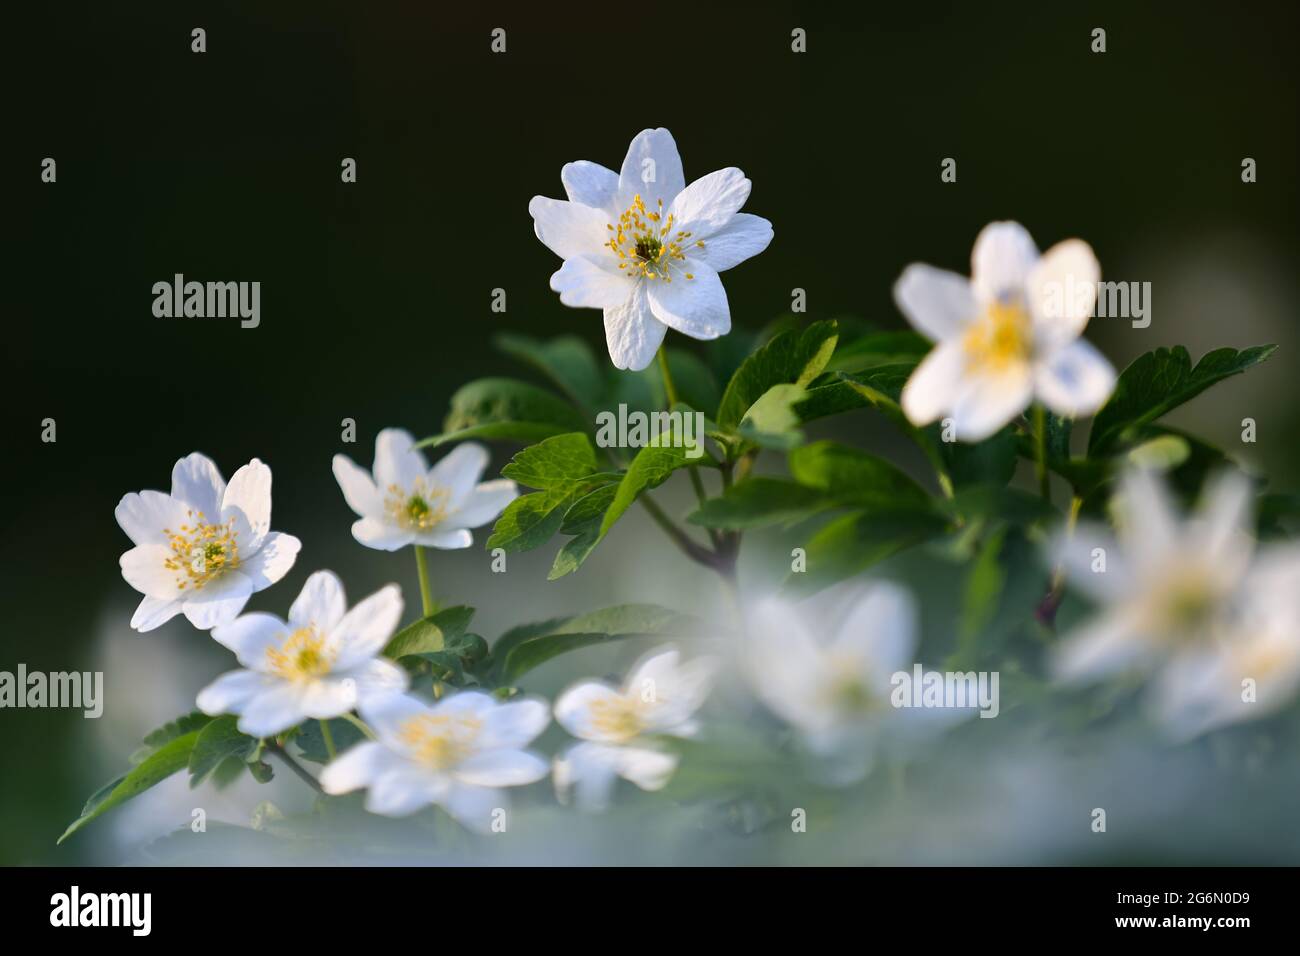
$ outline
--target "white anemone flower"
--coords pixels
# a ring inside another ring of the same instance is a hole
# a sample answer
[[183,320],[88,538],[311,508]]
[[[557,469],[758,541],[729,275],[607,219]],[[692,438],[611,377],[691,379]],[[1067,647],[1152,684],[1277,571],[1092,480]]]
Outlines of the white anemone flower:
[[390,552],[412,544],[442,549],[470,548],[474,539],[469,529],[493,521],[518,494],[516,483],[506,479],[478,482],[489,461],[487,449],[473,442],[461,443],[431,468],[409,432],[392,428],[381,431],[376,438],[373,477],[341,453],[333,458],[333,472],[349,506],[361,517],[352,526],[353,536],[361,545]]
[[479,691],[460,691],[432,705],[410,695],[396,695],[362,707],[361,713],[379,739],[355,746],[326,766],[319,780],[326,793],[337,794],[368,788],[366,807],[371,813],[403,817],[432,804],[440,805],[463,825],[485,833],[491,829],[495,812],[509,807],[504,788],[529,784],[544,778],[550,768],[546,760],[526,748],[546,727],[551,718],[545,700],[526,699],[503,702]]
[[235,619],[251,595],[281,579],[293,565],[302,543],[295,537],[271,530],[271,469],[256,458],[236,471],[228,486],[212,460],[196,451],[174,464],[170,494],[150,490],[125,495],[114,510],[117,521],[136,546],[119,558],[124,580],[145,596],[131,619],[131,627],[143,632],[155,629],[181,612],[196,628],[206,630]]
[[1017,222],[994,222],[983,228],[974,245],[971,278],[916,262],[906,267],[893,289],[898,307],[918,331],[937,343],[910,378],[902,393],[901,406],[912,424],[922,425],[951,416],[957,438],[974,443],[992,435],[1036,400],[1059,415],[1073,417],[1095,413],[1112,393],[1117,375],[1108,360],[1080,337],[1093,311],[1101,269],[1089,245],[1078,239],[1063,241],[1041,255],[1029,233]]
[[633,138],[619,173],[585,160],[566,164],[560,171],[568,202],[535,196],[528,205],[538,238],[565,262],[549,281],[565,306],[602,309],[610,359],[617,368],[639,370],[648,367],[669,328],[696,339],[711,340],[730,332],[729,304],[718,274],[763,251],[772,239],[771,222],[739,211],[749,196],[751,183],[737,167],[715,171],[687,185],[679,152],[668,129],[646,129]]
[[895,708],[891,701],[893,675],[912,670],[917,646],[916,607],[907,590],[887,582],[875,582],[864,590],[842,588],[797,605],[773,598],[760,603],[748,622],[742,650],[749,678],[758,698],[773,712],[795,728],[809,751],[823,760],[833,782],[851,782],[862,777],[871,767],[878,737],[888,721],[898,736],[970,716],[966,709],[912,711]]
[[693,715],[706,701],[717,666],[712,658],[699,658],[682,664],[678,650],[667,646],[648,653],[631,671],[621,689],[600,681],[585,681],[572,686],[559,697],[555,705],[555,718],[568,732],[582,740],[556,759],[553,774],[558,796],[564,801],[573,789],[580,808],[597,811],[608,805],[615,778],[622,777],[644,790],[655,791],[666,785],[679,763],[676,755],[663,749],[655,740],[656,734],[688,738],[699,731]]
[[1155,719],[1175,738],[1188,738],[1218,726],[1264,716],[1292,701],[1300,684],[1300,549],[1293,545],[1257,549],[1251,533],[1252,482],[1238,471],[1219,475],[1208,484],[1195,515],[1180,520],[1160,479],[1153,472],[1137,470],[1126,475],[1113,508],[1119,527],[1117,541],[1103,530],[1080,528],[1059,550],[1069,581],[1102,605],[1095,617],[1064,638],[1053,664],[1058,678],[1074,682],[1101,679],[1127,670],[1153,676],[1148,705]]
[[403,604],[398,586],[390,584],[348,610],[342,583],[333,572],[319,571],[310,576],[290,609],[287,621],[266,613],[250,613],[211,631],[214,639],[234,652],[243,667],[220,677],[197,695],[197,707],[208,715],[239,714],[238,730],[258,738],[273,736],[310,719],[333,719],[377,698],[405,691],[409,682],[405,670],[379,656],[400,621]]

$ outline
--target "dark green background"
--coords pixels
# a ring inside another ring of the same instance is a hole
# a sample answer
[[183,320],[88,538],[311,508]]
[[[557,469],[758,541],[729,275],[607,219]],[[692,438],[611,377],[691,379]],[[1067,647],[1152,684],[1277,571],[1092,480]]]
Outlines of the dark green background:
[[[795,5],[552,5],[515,12],[502,5],[310,3],[107,4],[6,13],[6,268],[0,669],[86,669],[105,603],[129,609],[136,599],[116,570],[128,542],[111,515],[123,492],[166,485],[172,462],[197,447],[216,459],[226,475],[255,455],[275,469],[274,526],[304,539],[303,559],[261,607],[280,611],[311,569],[344,569],[354,598],[396,575],[414,598],[409,561],[360,551],[345,530],[352,518],[327,467],[341,450],[368,465],[374,433],[387,425],[437,432],[449,393],[473,376],[510,370],[488,345],[495,332],[580,333],[604,352],[599,313],[563,309],[546,283],[559,262],[534,237],[526,205],[533,194],[560,196],[559,167],[580,157],[618,168],[630,137],[649,125],[671,128],[691,179],[732,164],[755,182],[747,209],[775,223],[769,251],[725,276],[735,324],[754,328],[789,308],[791,288],[806,288],[811,316],[850,314],[900,328],[889,289],[905,263],[920,259],[965,272],[974,235],[990,219],[1020,219],[1043,247],[1075,235],[1093,244],[1107,278],[1154,282],[1154,323],[1146,331],[1099,319],[1088,332],[1119,365],[1156,345],[1284,345],[1269,365],[1191,405],[1182,419],[1293,490],[1296,484],[1296,97],[1295,26],[1285,5],[913,4],[834,15]],[[71,712],[0,711],[0,863],[80,861],[89,844],[53,842],[115,761],[95,759],[88,724]],[[262,327],[243,331],[235,320],[154,319],[150,286],[178,271],[198,280],[261,280]],[[180,621],[137,640],[168,645],[207,640]],[[1259,445],[1234,445],[1244,415],[1258,419]],[[487,561],[477,552],[453,573],[481,578]],[[489,54],[489,30],[507,28],[508,54]],[[359,184],[339,183],[342,157],[358,159]],[[790,29],[809,30],[809,53],[790,53]],[[359,444],[340,444],[341,418],[357,419]],[[151,674],[109,675],[148,695]],[[38,181],[44,156],[58,159],[58,184]],[[1243,156],[1258,159],[1259,183],[1239,181]],[[940,183],[939,162],[957,158],[958,184]],[[192,27],[208,30],[208,53],[190,53]],[[1092,27],[1108,29],[1108,52],[1090,53]],[[40,421],[57,419],[58,444],[41,444]],[[507,289],[508,313],[489,311],[494,287]]]

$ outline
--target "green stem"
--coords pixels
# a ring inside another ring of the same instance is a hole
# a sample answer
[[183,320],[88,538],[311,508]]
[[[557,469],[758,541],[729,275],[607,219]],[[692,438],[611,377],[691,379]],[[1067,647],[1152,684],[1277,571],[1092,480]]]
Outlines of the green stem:
[[658,362],[664,383],[666,396],[666,402],[669,410],[677,404],[678,400],[666,353],[666,348],[661,344],[657,354]]
[[428,617],[437,612],[437,606],[432,595],[429,578],[426,553],[423,546],[416,544],[414,547],[422,602],[423,616]]
[[363,721],[352,713],[344,713],[341,717],[356,727],[370,740],[376,740],[377,736],[373,730]]
[[[666,348],[662,343],[657,353],[657,358],[664,385],[667,410],[671,411],[678,403],[678,397],[668,361]],[[689,466],[687,471],[698,502],[702,506],[708,498],[697,466]],[[721,546],[721,539],[717,531],[709,528],[708,533],[711,542],[715,550]],[[698,439],[703,443],[703,436]]]
[[318,793],[324,793],[318,781],[304,768],[299,764],[275,741],[267,740],[267,750],[279,757],[296,775]]
[[337,758],[337,753],[331,732],[327,720],[321,719],[319,722],[321,728],[323,740],[328,757],[332,761]]
[[1036,440],[1036,471],[1042,497],[1047,503],[1051,502],[1050,479],[1047,464],[1047,422],[1045,406],[1037,403],[1034,408],[1034,417]]

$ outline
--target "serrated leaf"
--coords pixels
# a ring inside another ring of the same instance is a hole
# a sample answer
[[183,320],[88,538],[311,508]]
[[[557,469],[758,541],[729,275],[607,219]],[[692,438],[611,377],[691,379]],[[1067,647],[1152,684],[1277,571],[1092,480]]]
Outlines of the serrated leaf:
[[601,524],[605,514],[618,492],[618,485],[611,484],[600,488],[577,500],[566,512],[561,529],[563,533],[574,536],[558,551],[547,579],[555,580],[577,570],[601,540]]
[[687,520],[693,524],[724,530],[748,530],[780,524],[790,524],[807,518],[833,506],[835,502],[821,491],[802,485],[794,481],[763,476],[754,476],[731,487],[719,497],[706,500]]
[[228,758],[236,758],[241,762],[257,748],[258,740],[237,730],[237,717],[228,715],[215,718],[200,731],[188,760],[191,789],[201,785]]
[[187,766],[189,758],[201,731],[192,730],[167,740],[127,773],[106,785],[90,797],[78,818],[72,822],[57,842],[63,843],[67,838],[104,813],[136,797]]
[[453,394],[443,428],[444,435],[493,423],[526,423],[554,427],[564,432],[587,431],[591,424],[572,403],[540,387],[509,378],[486,378],[467,383]]
[[598,465],[594,448],[586,433],[572,432],[555,436],[520,451],[502,470],[502,475],[528,487],[544,490],[565,487],[572,482],[595,473]]
[[803,421],[795,407],[807,398],[808,392],[803,386],[795,384],[779,384],[771,387],[748,409],[740,423],[737,432],[743,438],[761,447],[787,451],[803,442],[803,434],[799,428]]
[[1171,410],[1188,401],[1219,381],[1245,371],[1267,359],[1276,349],[1276,345],[1264,345],[1241,350],[1222,348],[1209,352],[1193,367],[1186,347],[1160,348],[1139,357],[1119,376],[1114,393],[1094,418],[1088,446],[1089,456],[1109,454],[1120,442],[1126,432],[1153,422]]
[[131,755],[130,763],[138,763],[158,748],[170,741],[193,731],[200,730],[212,721],[213,717],[198,711],[192,711],[173,720],[152,731],[144,737],[140,748]]
[[778,335],[747,358],[732,377],[723,394],[715,420],[720,428],[732,432],[737,430],[747,411],[774,385],[792,384],[806,387],[823,371],[833,354],[837,340],[837,324],[833,321],[816,322],[802,332],[791,330]]
[[874,331],[846,342],[842,333],[841,341],[827,367],[827,371],[857,372],[902,362],[918,363],[933,347],[930,341],[912,330]]

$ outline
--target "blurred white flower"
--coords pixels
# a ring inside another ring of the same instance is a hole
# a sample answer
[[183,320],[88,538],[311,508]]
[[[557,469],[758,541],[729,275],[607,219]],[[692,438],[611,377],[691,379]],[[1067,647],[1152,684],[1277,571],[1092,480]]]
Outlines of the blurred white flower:
[[555,703],[556,722],[581,740],[556,759],[553,773],[558,796],[564,801],[572,788],[580,807],[593,811],[607,807],[615,779],[622,776],[644,790],[657,790],[665,786],[677,767],[678,757],[655,744],[654,735],[690,737],[699,729],[692,716],[703,705],[712,685],[717,663],[712,658],[700,658],[681,664],[676,648],[660,648],[647,655],[633,668],[621,689],[599,681],[581,682],[569,688]]
[[1117,377],[1111,364],[1081,336],[1094,308],[1100,269],[1090,246],[1079,240],[1062,241],[1041,256],[1028,232],[1017,222],[994,222],[982,229],[973,249],[971,279],[918,262],[907,267],[893,288],[896,302],[914,327],[938,344],[916,369],[902,392],[902,407],[910,421],[919,426],[950,415],[958,439],[975,442],[991,436],[1036,399],[1063,417],[1093,414],[1111,394]]
[[1256,549],[1252,533],[1252,482],[1238,471],[1220,474],[1208,483],[1196,513],[1182,521],[1156,473],[1139,469],[1126,474],[1113,507],[1118,526],[1118,541],[1101,529],[1081,528],[1058,548],[1069,581],[1102,605],[1095,617],[1064,638],[1052,664],[1058,678],[1067,681],[1097,680],[1126,670],[1153,676],[1148,704],[1154,717],[1175,737],[1187,738],[1224,724],[1264,716],[1291,701],[1300,685],[1300,550],[1293,545]]
[[742,651],[756,694],[767,707],[797,729],[811,752],[831,760],[834,775],[841,783],[861,777],[870,766],[877,737],[884,723],[911,713],[911,725],[933,724],[935,714],[947,720],[968,716],[968,711],[905,710],[891,705],[892,675],[912,668],[917,645],[915,605],[903,588],[880,581],[862,591],[844,589],[795,606],[776,598],[761,602],[749,619]]
[[531,698],[503,703],[482,692],[462,691],[431,705],[409,695],[396,695],[362,706],[362,715],[375,731],[379,740],[359,744],[327,765],[319,780],[326,793],[339,794],[367,787],[367,810],[389,816],[405,816],[433,803],[440,805],[465,826],[484,832],[491,830],[494,812],[509,805],[503,787],[526,785],[546,777],[549,767],[543,758],[525,748],[545,729],[550,719],[547,702]]
[[148,490],[123,496],[115,511],[116,520],[136,546],[119,558],[124,579],[144,597],[132,618],[130,626],[142,632],[152,630],[182,611],[194,627],[206,630],[235,619],[253,592],[263,590],[284,576],[292,566],[302,545],[296,537],[270,530],[272,471],[256,458],[239,469],[227,485],[212,460],[197,452],[177,461],[173,469],[171,494]]
[[718,274],[763,251],[772,239],[772,225],[765,218],[738,212],[749,196],[751,183],[738,168],[730,167],[709,174],[686,186],[680,154],[668,129],[644,129],[631,143],[619,173],[585,160],[566,164],[560,172],[568,202],[535,196],[528,205],[538,238],[565,261],[549,282],[565,306],[602,309],[609,354],[616,368],[641,370],[651,363],[669,327],[695,339],[710,340],[729,333],[731,325],[728,299]]
[[349,506],[361,517],[352,526],[353,537],[364,546],[392,552],[410,544],[446,549],[468,548],[473,540],[470,529],[493,521],[518,494],[515,482],[506,479],[478,482],[490,459],[484,446],[468,442],[458,445],[431,469],[409,433],[400,429],[384,429],[376,438],[373,477],[341,453],[333,458],[333,472]]
[[210,715],[239,714],[238,730],[255,737],[270,737],[309,719],[335,718],[375,698],[405,691],[408,683],[405,670],[379,656],[399,623],[403,604],[398,586],[389,584],[348,611],[343,585],[331,571],[319,571],[310,576],[290,609],[287,622],[267,613],[251,613],[212,630],[212,638],[233,651],[244,668],[226,673],[198,694],[197,707]]

